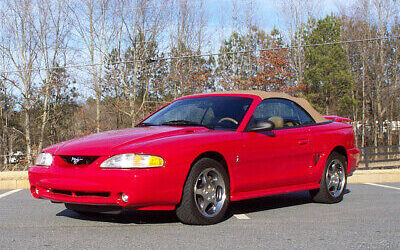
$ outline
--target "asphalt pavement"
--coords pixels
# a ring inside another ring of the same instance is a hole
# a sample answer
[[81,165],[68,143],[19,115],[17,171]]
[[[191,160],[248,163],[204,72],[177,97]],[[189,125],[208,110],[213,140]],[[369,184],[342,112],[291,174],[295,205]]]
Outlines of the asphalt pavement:
[[0,190],[0,194],[2,194],[8,192],[10,190]]
[[0,191],[0,249],[154,249],[319,249],[400,249],[400,183],[385,183],[380,186],[364,184],[349,184],[344,199],[341,203],[328,205],[312,203],[307,191],[233,203],[232,214],[225,222],[210,226],[193,226],[180,224],[173,212],[125,212],[120,215],[107,215],[83,216],[65,209],[64,204],[53,204],[45,200],[38,200],[31,197],[28,190],[23,190],[4,196],[9,190]]

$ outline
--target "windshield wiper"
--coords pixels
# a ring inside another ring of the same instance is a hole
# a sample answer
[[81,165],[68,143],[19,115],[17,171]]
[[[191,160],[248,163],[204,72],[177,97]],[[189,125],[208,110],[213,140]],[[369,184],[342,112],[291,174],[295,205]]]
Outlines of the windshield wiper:
[[158,126],[155,124],[143,122],[138,124],[134,127],[141,127],[154,126]]
[[162,123],[161,125],[169,125],[188,126],[198,126],[205,127],[209,129],[213,129],[215,128],[206,125],[190,121],[184,120],[173,120]]

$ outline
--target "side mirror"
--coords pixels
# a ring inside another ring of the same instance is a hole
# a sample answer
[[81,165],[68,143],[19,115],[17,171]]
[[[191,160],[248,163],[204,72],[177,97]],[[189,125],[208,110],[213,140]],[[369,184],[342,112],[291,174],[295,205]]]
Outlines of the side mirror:
[[275,124],[271,121],[259,121],[261,122],[257,122],[255,126],[249,129],[248,131],[252,132],[261,131],[269,131],[274,129],[275,128]]

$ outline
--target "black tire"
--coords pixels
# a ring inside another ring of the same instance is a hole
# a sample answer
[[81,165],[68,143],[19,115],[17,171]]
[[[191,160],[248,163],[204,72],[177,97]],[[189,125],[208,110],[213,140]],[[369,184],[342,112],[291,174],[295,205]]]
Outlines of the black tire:
[[[343,199],[344,191],[346,190],[347,180],[347,170],[346,168],[347,164],[346,157],[340,153],[333,151],[329,156],[326,163],[320,183],[320,189],[310,190],[310,194],[314,202],[330,204],[339,202]],[[328,189],[327,181],[327,173],[328,169],[335,161],[340,162],[342,166],[342,170],[344,174],[344,183],[342,188],[340,194],[333,195]]]
[[[196,162],[190,171],[187,177],[183,190],[181,201],[176,208],[176,214],[179,219],[182,223],[194,225],[205,225],[214,224],[220,222],[225,219],[225,217],[230,201],[230,185],[229,178],[227,172],[223,166],[217,161],[209,158],[208,158],[203,158]],[[198,183],[199,178],[204,171],[215,171],[220,174],[222,178],[225,185],[225,193],[224,201],[220,207],[219,211],[214,215],[205,216],[200,210],[199,206],[197,205],[199,197],[194,194],[195,187]]]

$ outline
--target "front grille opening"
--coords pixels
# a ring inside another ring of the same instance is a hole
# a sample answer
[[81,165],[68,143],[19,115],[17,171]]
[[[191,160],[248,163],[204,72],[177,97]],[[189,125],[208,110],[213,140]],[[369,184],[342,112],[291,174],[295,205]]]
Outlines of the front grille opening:
[[64,161],[70,164],[77,165],[88,165],[94,162],[99,156],[72,156],[68,155],[70,156],[60,156]]
[[50,191],[54,194],[58,194],[70,196],[75,197],[98,197],[105,198],[110,197],[110,192],[88,192],[78,191],[74,191],[62,190],[54,189]]
[[110,195],[110,193],[108,192],[74,192],[76,196],[87,196],[104,197],[109,197]]
[[72,196],[72,192],[71,191],[61,190],[57,190],[55,189],[51,191],[55,194],[60,194],[65,195]]

